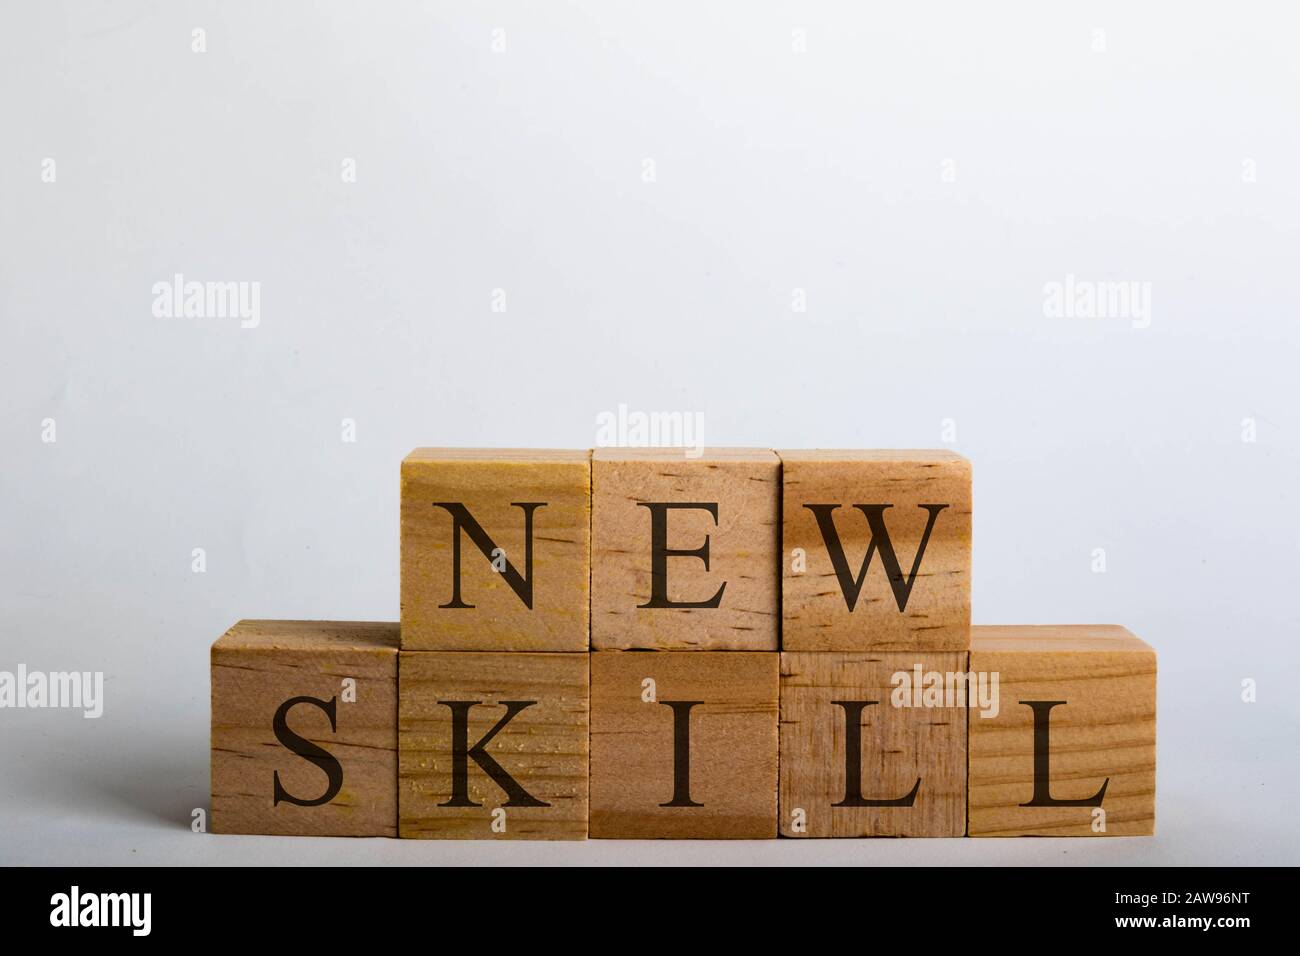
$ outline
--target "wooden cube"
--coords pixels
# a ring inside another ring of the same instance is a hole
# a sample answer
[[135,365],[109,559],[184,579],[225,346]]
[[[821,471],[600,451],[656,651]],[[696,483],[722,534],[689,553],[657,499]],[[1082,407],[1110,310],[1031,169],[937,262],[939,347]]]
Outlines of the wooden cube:
[[783,649],[794,651],[832,650],[951,651],[969,647],[971,559],[971,464],[964,457],[945,451],[814,451],[779,451],[783,466]]
[[779,523],[780,463],[775,453],[764,449],[706,449],[694,459],[676,447],[635,449],[596,449],[592,463],[592,647],[599,649],[777,650],[779,619]]
[[1000,705],[995,716],[985,717],[971,710],[969,765],[969,832],[971,836],[1063,836],[1150,835],[1154,833],[1156,732],[1156,651],[1120,626],[998,626],[972,629],[971,672],[998,675]]
[[507,653],[402,651],[399,714],[399,830],[402,837],[454,839],[583,839],[588,832],[589,657],[587,653]]
[[211,825],[212,832],[297,835],[396,836],[398,625],[378,623],[245,620],[232,627],[211,647]]
[[947,688],[964,687],[966,652],[929,652],[922,654],[847,652],[781,653],[780,722],[780,833],[795,837],[915,836],[960,837],[965,833],[967,709]]
[[571,451],[427,448],[414,450],[401,464],[401,634],[403,649],[506,651],[582,651],[589,647],[590,509],[590,451]]
[[771,839],[776,837],[778,656],[775,652],[664,652],[646,653],[610,651],[592,653],[591,836],[595,838],[641,839],[648,838]]

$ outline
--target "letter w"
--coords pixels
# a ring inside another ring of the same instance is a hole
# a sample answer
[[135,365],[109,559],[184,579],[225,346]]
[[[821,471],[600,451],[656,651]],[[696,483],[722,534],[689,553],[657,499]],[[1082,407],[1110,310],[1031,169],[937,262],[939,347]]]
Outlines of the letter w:
[[854,611],[874,553],[878,549],[899,611],[904,612],[930,536],[939,513],[949,506],[945,504],[918,505],[928,512],[928,521],[916,552],[910,575],[904,578],[884,520],[884,511],[893,506],[886,504],[853,505],[866,516],[872,536],[859,575],[854,579],[834,522],[833,511],[840,506],[833,504],[804,504],[806,508],[814,513],[849,611]]
[[[464,603],[461,594],[461,531],[465,532],[473,543],[489,561],[494,561],[500,552],[495,543],[463,504],[452,502],[434,502],[432,506],[444,509],[451,515],[453,523],[453,539],[452,562],[453,592],[451,600],[439,608],[473,608],[474,605]],[[533,564],[533,516],[536,509],[545,506],[545,503],[527,502],[515,502],[511,506],[523,509],[525,518],[525,569],[522,577],[507,557],[501,574],[508,585],[531,611],[533,606],[532,570]]]

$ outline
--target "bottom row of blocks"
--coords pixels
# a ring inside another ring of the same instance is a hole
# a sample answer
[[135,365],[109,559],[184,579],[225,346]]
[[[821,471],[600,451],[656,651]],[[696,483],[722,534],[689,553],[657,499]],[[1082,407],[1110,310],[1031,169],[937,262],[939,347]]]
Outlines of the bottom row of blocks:
[[232,628],[212,648],[212,827],[216,832],[489,839],[854,837],[885,836],[1143,835],[1154,832],[1156,653],[1120,626],[974,627],[970,652],[683,652],[506,653],[399,651],[397,624],[245,621]]

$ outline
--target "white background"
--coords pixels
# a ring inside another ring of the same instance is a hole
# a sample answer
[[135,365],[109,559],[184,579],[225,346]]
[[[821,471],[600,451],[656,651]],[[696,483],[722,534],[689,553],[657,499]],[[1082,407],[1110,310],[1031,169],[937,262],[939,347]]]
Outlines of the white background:
[[[1297,863],[1297,846],[1297,414],[1300,92],[1294,7],[1284,4],[439,3],[122,3],[5,2],[0,27],[0,669],[104,670],[108,702],[99,721],[66,711],[0,710],[0,862],[593,861]],[[1154,839],[501,845],[219,837],[189,833],[190,809],[207,805],[208,644],[238,617],[397,619],[398,461],[417,444],[590,447],[598,415],[618,408],[702,413],[708,443],[797,447],[940,447],[946,418],[975,468],[975,622],[1123,622],[1160,652],[1158,834]],[[173,276],[261,283],[261,325],[241,330],[238,318],[155,319],[152,286]],[[1066,279],[1151,283],[1150,327],[1121,318],[1067,319],[1045,315],[1043,286]],[[1240,701],[1242,679],[1258,681],[1258,702]],[[191,572],[193,548],[206,549],[207,573]],[[207,52],[191,52],[193,29],[206,29]],[[507,312],[491,311],[493,289],[505,289]],[[356,442],[341,441],[342,419],[356,421]]]

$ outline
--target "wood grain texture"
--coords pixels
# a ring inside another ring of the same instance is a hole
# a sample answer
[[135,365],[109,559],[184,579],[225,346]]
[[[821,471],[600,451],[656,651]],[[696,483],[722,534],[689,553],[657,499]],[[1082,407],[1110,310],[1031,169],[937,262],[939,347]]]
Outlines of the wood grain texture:
[[[965,833],[967,712],[965,707],[895,707],[891,700],[894,673],[912,673],[918,663],[925,672],[965,673],[966,652],[930,652],[919,654],[859,652],[781,653],[780,722],[780,831],[784,836],[839,837],[881,836],[958,837]],[[847,713],[833,701],[878,701],[861,709],[861,797],[868,799],[894,799],[907,795],[921,779],[912,807],[833,806],[847,797]],[[796,809],[804,811],[806,829],[796,829]]]
[[[399,828],[401,837],[449,839],[583,839],[587,835],[589,752],[589,655],[585,653],[447,653],[402,651],[399,714]],[[510,797],[473,759],[468,760],[467,798],[477,806],[441,806],[453,799],[453,713],[444,701],[480,701],[468,710],[466,746],[476,746],[509,711],[502,701],[536,701],[516,714],[483,748],[532,798],[549,806],[504,806]],[[505,832],[493,831],[493,811],[504,809]]]
[[[589,648],[590,570],[590,452],[526,449],[421,449],[412,452],[401,465],[401,620],[403,649],[506,651],[580,651]],[[461,606],[454,605],[453,563],[457,541],[453,512],[434,503],[462,504],[519,577],[531,583],[531,607],[464,530],[459,534]],[[543,503],[533,511],[533,574],[527,574],[527,511],[518,504]]]
[[[969,460],[947,451],[806,450],[779,452],[783,466],[782,648],[791,651],[836,650],[965,650],[969,645],[971,560],[971,466]],[[922,505],[947,505],[937,513],[909,594],[901,611],[878,542],[872,550],[874,536],[867,515],[855,506],[888,505],[881,513],[903,580],[911,579],[913,565],[931,515]],[[870,548],[870,562],[852,610],[816,515],[807,505],[837,505],[831,515],[849,574],[857,581]],[[795,548],[806,554],[806,570],[795,567]]]
[[[974,627],[972,635],[971,670],[999,673],[1000,710],[991,720],[971,713],[969,764],[969,831],[971,836],[1057,836],[1150,835],[1155,831],[1156,651],[1120,626]],[[1035,711],[1023,701],[1061,701],[1047,713],[1050,797],[1079,800],[1095,796],[1103,784],[1104,832],[1095,830],[1092,806],[1026,806],[1035,796]]]
[[[297,835],[396,836],[397,694],[398,626],[394,623],[325,622],[242,620],[213,644],[211,651],[211,828],[213,832]],[[277,711],[285,702],[300,695],[334,703],[336,729],[331,729],[329,716],[321,707],[301,703],[287,710],[286,728],[330,753],[342,767],[342,784],[334,798],[318,807],[275,801],[274,778],[277,773],[285,793],[302,800],[317,800],[330,789],[327,773],[278,741],[272,725]],[[355,680],[355,702],[347,702],[343,681]]]
[[[779,621],[779,521],[780,463],[774,452],[764,449],[704,449],[699,457],[687,458],[682,449],[596,449],[592,463],[592,648],[600,649],[777,650]],[[644,505],[657,502],[713,504],[717,510],[716,520],[707,510],[675,509],[665,512],[666,549],[697,550],[708,544],[708,565],[696,556],[667,556],[665,597],[674,602],[708,602],[722,589],[717,608],[646,607],[652,600],[652,511]]]
[[[777,653],[688,651],[647,653],[609,651],[592,653],[591,834],[592,838],[636,839],[655,838],[770,839],[776,838],[777,778],[778,660]],[[699,806],[665,806],[678,796],[674,744],[678,718],[665,701],[700,701],[689,709],[689,768],[680,778],[689,781],[688,799]],[[653,701],[646,701],[646,679],[653,680]]]

